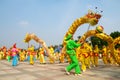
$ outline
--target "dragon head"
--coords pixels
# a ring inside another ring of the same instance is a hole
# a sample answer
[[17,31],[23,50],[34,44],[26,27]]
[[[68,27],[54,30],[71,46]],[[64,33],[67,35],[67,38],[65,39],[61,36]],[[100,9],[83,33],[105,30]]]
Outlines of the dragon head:
[[93,12],[94,11],[89,11],[87,12],[89,13],[84,16],[88,19],[88,21],[92,27],[93,26],[96,25],[101,17],[101,14]]
[[31,40],[31,35],[27,33],[25,37],[24,42],[27,43]]

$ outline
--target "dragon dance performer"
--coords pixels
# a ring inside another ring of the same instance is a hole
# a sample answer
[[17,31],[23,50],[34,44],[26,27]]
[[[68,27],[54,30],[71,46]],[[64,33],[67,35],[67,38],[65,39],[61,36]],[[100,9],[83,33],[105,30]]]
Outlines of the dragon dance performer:
[[10,62],[11,56],[11,52],[12,51],[8,50],[7,55],[7,61]]
[[[51,55],[54,56],[54,50],[53,46],[50,46],[49,49]],[[55,63],[55,60],[49,57],[49,61],[51,64]]]
[[80,48],[79,52],[80,51],[79,59],[81,63],[81,68],[84,73],[86,70],[85,59],[85,55],[84,55],[86,51],[84,48],[84,43]]
[[29,63],[32,65],[34,64],[34,57],[35,53],[34,52],[34,46],[30,46],[32,47],[28,48],[30,57]]
[[81,73],[81,72],[78,59],[77,59],[75,50],[74,49],[80,46],[81,46],[81,44],[77,44],[73,39],[72,41],[72,35],[70,34],[69,33],[65,40],[66,42],[66,52],[69,56],[71,60],[71,63],[65,68],[66,72],[66,74],[68,74],[69,75],[71,70],[74,69],[75,69],[75,75],[80,75]]
[[105,64],[109,63],[107,62],[108,58],[107,60],[108,56],[107,58],[108,54],[107,56],[107,50],[105,45],[104,44],[102,51],[102,59],[104,64]]
[[7,50],[6,46],[3,46],[3,51],[4,55],[3,53],[3,59],[6,59],[7,55]]
[[91,46],[90,47],[90,58],[91,66],[94,67],[95,67],[94,63],[95,64],[94,60],[95,62],[94,57],[95,56]]
[[118,58],[117,59],[120,64],[120,48],[116,49],[118,50]]
[[42,46],[39,50],[40,50],[39,54],[40,62],[41,64],[45,64],[46,62],[44,56],[44,52],[45,54],[44,49]]
[[59,56],[60,62],[60,63],[64,63],[64,53],[60,53],[60,58]]
[[26,58],[27,57],[26,61],[30,61],[30,52],[31,52],[30,48],[28,48],[27,52],[26,56],[27,54]]
[[84,47],[86,51],[84,55],[85,59],[85,63],[86,67],[90,69],[91,68],[90,65],[90,50],[89,43],[87,42],[85,42],[85,47]]
[[3,58],[4,53],[3,52],[2,47],[0,50],[0,60],[4,59]]
[[98,45],[95,45],[94,54],[94,59],[95,67],[99,66],[98,65],[99,52],[99,50]]
[[25,59],[25,52],[22,48],[19,53],[21,54],[19,54],[20,56],[20,61],[24,61]]
[[90,59],[89,52],[90,52],[89,48],[88,43],[84,42],[80,49],[80,51],[81,55],[79,61],[80,59],[81,64],[81,68],[83,72],[85,72],[87,67],[90,68],[91,68],[90,65]]
[[117,61],[116,63],[115,61],[115,65],[118,66],[120,65],[117,63],[118,62],[120,62],[120,52],[119,48],[115,49],[114,47],[115,56]]
[[17,66],[18,62],[18,58],[17,53],[18,55],[18,49],[16,47],[16,42],[13,46],[12,51],[11,49],[13,58],[12,62],[12,66]]
[[108,60],[111,65],[115,64],[115,62],[111,53],[111,50],[109,48],[107,51],[108,56]]

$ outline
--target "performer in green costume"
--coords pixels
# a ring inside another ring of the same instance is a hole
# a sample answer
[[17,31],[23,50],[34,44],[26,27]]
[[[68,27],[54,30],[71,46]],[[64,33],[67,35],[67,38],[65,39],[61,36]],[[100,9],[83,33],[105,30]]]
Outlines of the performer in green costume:
[[75,75],[77,75],[81,74],[81,72],[78,59],[77,59],[75,50],[74,49],[80,46],[81,46],[81,44],[77,44],[73,39],[72,41],[72,35],[70,34],[65,38],[66,44],[66,52],[69,56],[71,60],[71,62],[65,69],[67,74],[70,74],[70,71],[73,69],[75,69]]

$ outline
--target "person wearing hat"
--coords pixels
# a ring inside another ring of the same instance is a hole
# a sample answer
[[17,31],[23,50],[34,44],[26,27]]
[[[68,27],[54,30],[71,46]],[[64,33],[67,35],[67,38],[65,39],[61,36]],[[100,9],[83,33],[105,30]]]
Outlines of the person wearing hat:
[[69,75],[71,70],[74,69],[75,69],[75,75],[80,75],[81,74],[80,65],[79,67],[79,62],[76,55],[75,48],[79,47],[80,46],[82,45],[77,43],[73,40],[72,39],[72,35],[71,34],[67,34],[69,35],[65,38],[66,44],[66,52],[69,56],[71,60],[71,63],[65,68],[67,76],[68,75]]

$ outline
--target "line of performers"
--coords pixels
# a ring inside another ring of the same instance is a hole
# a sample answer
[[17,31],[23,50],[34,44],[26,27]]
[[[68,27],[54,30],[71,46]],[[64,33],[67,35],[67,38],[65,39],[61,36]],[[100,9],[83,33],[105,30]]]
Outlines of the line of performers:
[[[84,42],[80,48],[79,46],[76,50],[76,55],[81,65],[81,68],[83,72],[86,71],[87,68],[96,67],[99,65],[98,60],[101,59],[102,59],[104,64],[118,65],[114,60],[111,54],[111,52],[108,47],[104,46],[102,46],[104,47],[100,50],[96,44],[94,48],[93,48],[90,46],[92,45],[87,42]],[[26,61],[30,62],[28,63],[32,65],[34,64],[36,60],[40,60],[38,61],[42,64],[45,64],[46,62],[45,56],[48,56],[44,49],[43,47],[42,49],[42,47],[37,50],[34,50],[34,47],[32,46],[27,49],[28,50],[21,49],[16,47],[16,44],[14,44],[11,48],[7,50],[7,48],[5,46],[1,48],[0,49],[0,60],[5,59],[7,59],[9,63],[12,59],[12,66],[16,66],[18,63],[18,61]],[[70,63],[71,61],[68,55],[67,55],[63,53],[61,53],[61,47],[54,48],[53,46],[50,46],[49,49],[52,56],[57,56],[57,61],[59,60],[60,63],[68,62]],[[120,61],[120,48],[116,48],[114,52],[115,52],[115,56],[118,61]],[[49,63],[55,63],[56,60],[50,59],[52,58],[47,57],[49,61]]]
[[[106,64],[115,65],[120,66],[115,61],[111,53],[111,49],[110,51],[109,47],[103,46],[101,50],[100,48],[99,50],[98,45],[95,45],[93,48],[90,43],[86,42],[85,42],[81,45],[83,46],[81,46],[76,49],[76,55],[81,65],[81,69],[84,73],[88,67],[90,69],[92,67],[97,67],[99,64],[99,59],[102,59],[103,63]],[[61,53],[60,60],[61,61],[59,62],[64,63],[65,60],[64,59],[65,56],[70,64],[71,62],[71,61],[68,55],[64,55],[64,51],[62,55]],[[115,59],[116,57],[117,61],[120,61],[120,48],[116,48],[118,49],[114,49],[115,55]]]
[[[112,54],[111,55],[111,50],[109,50],[109,48],[105,46],[103,46],[101,50],[98,48],[98,45],[94,45],[96,46],[93,48],[90,46],[92,45],[87,42],[85,42],[82,46],[76,49],[76,52],[79,62],[81,62],[81,68],[83,72],[85,72],[87,67],[88,68],[90,69],[92,67],[96,67],[100,64],[98,63],[99,61],[97,60],[102,59],[103,63],[105,64],[118,65],[114,60]],[[119,60],[120,62],[120,48],[116,50],[115,49],[115,54],[117,55],[115,55],[118,61]]]
[[[6,59],[6,61],[7,59],[9,63],[12,59],[12,66],[17,66],[19,60],[20,62],[24,61],[28,61],[29,63],[29,64],[33,65],[37,59],[38,61],[39,59],[40,64],[45,64],[46,62],[45,56],[47,56],[48,58],[49,63],[55,63],[55,59],[54,61],[53,59],[49,57],[48,56],[44,48],[42,47],[38,48],[40,49],[35,50],[34,47],[34,46],[29,47],[26,51],[26,49],[21,49],[16,47],[16,44],[14,44],[11,48],[7,50],[7,49],[4,45],[1,49],[0,47],[0,60]],[[60,54],[61,47],[59,46],[55,46],[57,47],[50,46],[49,49],[52,56],[59,56]],[[58,59],[59,61],[59,58]]]

